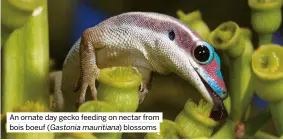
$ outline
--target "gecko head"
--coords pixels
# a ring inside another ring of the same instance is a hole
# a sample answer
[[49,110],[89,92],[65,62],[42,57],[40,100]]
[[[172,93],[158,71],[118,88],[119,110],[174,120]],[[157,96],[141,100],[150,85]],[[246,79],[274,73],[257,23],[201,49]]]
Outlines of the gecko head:
[[[172,18],[167,18],[165,23],[163,24],[163,28],[160,29],[161,33],[162,34],[158,34],[159,42],[154,48],[160,53],[167,53],[164,55],[158,57],[162,60],[168,60],[171,62],[159,62],[162,63],[171,63],[170,65],[175,69],[175,73],[179,75],[192,84],[208,102],[214,105],[213,109],[210,117],[215,120],[218,121],[228,118],[228,113],[224,105],[223,101],[227,98],[228,94],[220,69],[220,59],[218,55],[215,51],[213,46],[207,42],[202,40],[198,33],[197,33],[192,30],[187,26],[180,21]],[[165,49],[166,51],[162,51]],[[166,17],[162,18],[165,19]]]
[[215,51],[212,45],[204,41],[200,40],[197,40],[190,51],[191,54],[189,59],[192,66],[196,72],[200,80],[196,81],[203,85],[204,86],[200,86],[200,91],[202,92],[203,96],[207,100],[212,100],[215,106],[214,107],[211,113],[211,117],[215,119],[216,120],[220,120],[227,117],[229,115],[228,114],[224,106],[223,102],[227,97],[228,96],[225,84],[220,69],[220,63],[221,65],[220,59],[218,55]]
[[215,106],[211,112],[211,118],[218,121],[224,119],[228,117],[228,113],[225,107],[223,102],[228,96],[225,84],[220,69],[220,59],[218,55],[215,51],[213,46],[207,42],[202,40],[198,33],[197,33],[192,30],[187,26],[180,21],[169,17],[164,16],[161,20],[166,21],[161,25],[162,21],[158,21],[156,26],[154,27],[163,26],[156,30],[160,32],[155,38],[159,38],[154,48],[159,53],[167,53],[158,57],[162,60],[168,60],[159,63],[171,63],[168,65],[172,66],[176,73],[192,84],[202,95],[208,102]]

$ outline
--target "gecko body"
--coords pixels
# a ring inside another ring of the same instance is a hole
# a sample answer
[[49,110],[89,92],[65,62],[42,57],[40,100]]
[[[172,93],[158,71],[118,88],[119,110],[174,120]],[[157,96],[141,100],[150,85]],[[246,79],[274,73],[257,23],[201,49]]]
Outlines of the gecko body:
[[[197,88],[204,98],[215,106],[216,110],[221,110],[223,115],[228,115],[222,102],[227,96],[226,88],[220,70],[220,59],[210,44],[202,40],[198,34],[193,31],[187,26],[180,21],[170,16],[157,13],[145,12],[129,12],[112,17],[84,31],[81,38],[76,42],[69,52],[64,63],[62,73],[63,73],[61,89],[63,94],[64,100],[74,102],[70,103],[63,102],[59,107],[66,111],[75,111],[76,107],[66,104],[73,104],[76,100],[79,106],[85,101],[87,88],[89,87],[92,98],[96,99],[97,94],[96,92],[95,81],[99,74],[100,69],[115,66],[131,66],[137,70],[142,74],[142,81],[140,91],[140,101],[142,102],[149,89],[149,86],[153,72],[164,74],[174,73],[183,78]],[[73,93],[73,88],[75,84],[74,91],[79,93],[77,94]]]

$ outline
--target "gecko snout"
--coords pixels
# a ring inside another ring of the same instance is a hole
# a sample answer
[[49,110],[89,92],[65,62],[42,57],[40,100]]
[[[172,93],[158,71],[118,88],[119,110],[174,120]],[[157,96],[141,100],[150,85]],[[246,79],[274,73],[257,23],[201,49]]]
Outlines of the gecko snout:
[[[210,117],[211,118],[216,121],[219,121],[227,118],[228,117],[228,113],[223,102],[227,97],[228,94],[227,91],[222,91],[221,94],[215,92],[215,89],[212,88],[211,84],[208,84],[207,80],[206,82],[202,77],[201,79],[202,81],[211,98],[213,102],[214,106],[211,112]],[[219,96],[222,95],[224,96]]]

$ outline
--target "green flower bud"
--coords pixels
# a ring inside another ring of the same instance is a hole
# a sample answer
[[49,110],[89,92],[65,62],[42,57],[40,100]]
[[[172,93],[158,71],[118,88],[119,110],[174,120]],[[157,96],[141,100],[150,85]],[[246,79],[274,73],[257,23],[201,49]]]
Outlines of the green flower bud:
[[252,67],[255,79],[254,77],[254,84],[255,90],[258,96],[269,103],[269,105],[273,120],[280,136],[281,135],[283,134],[283,116],[282,112],[283,108],[283,57],[283,49],[281,46],[274,44],[266,44],[261,47],[257,50],[254,53],[252,57]]
[[264,44],[268,44],[271,43],[272,39],[272,34],[280,27],[282,20],[281,9],[283,2],[282,0],[248,0],[248,5],[250,6],[251,10],[251,23],[253,28],[259,35],[259,46]]
[[114,67],[110,68],[106,68],[101,70],[98,78],[99,82],[98,93],[98,100],[104,101],[111,104],[115,106],[120,110],[118,111],[127,112],[135,112],[138,107],[139,101],[139,87],[141,83],[142,78],[141,74],[132,68],[130,67]]
[[207,24],[202,20],[202,16],[200,11],[198,10],[194,11],[190,13],[186,14],[183,11],[179,10],[178,9],[177,14],[178,16],[181,21],[182,21],[190,27],[202,37],[202,39],[207,40],[208,38],[209,33],[210,35],[210,30]]
[[193,138],[206,137],[210,137],[213,131],[213,130],[219,123],[210,118],[210,112],[212,108],[212,105],[207,103],[203,100],[200,100],[199,104],[197,106],[193,101],[189,100],[188,100],[185,105],[184,110],[179,113],[175,120],[175,123],[183,130],[185,138]]

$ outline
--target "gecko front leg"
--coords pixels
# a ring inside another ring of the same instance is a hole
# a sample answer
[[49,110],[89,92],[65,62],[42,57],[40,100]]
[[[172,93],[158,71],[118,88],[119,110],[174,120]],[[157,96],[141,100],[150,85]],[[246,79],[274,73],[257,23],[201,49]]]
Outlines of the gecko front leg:
[[98,99],[97,98],[97,91],[95,85],[95,81],[99,74],[99,70],[100,71],[96,64],[95,48],[92,43],[91,40],[91,31],[87,30],[86,30],[83,35],[80,45],[80,76],[74,88],[74,92],[78,92],[79,90],[79,96],[77,100],[76,106],[78,107],[83,103],[85,102],[85,98],[86,92],[88,87],[90,87],[91,95],[94,100]]

